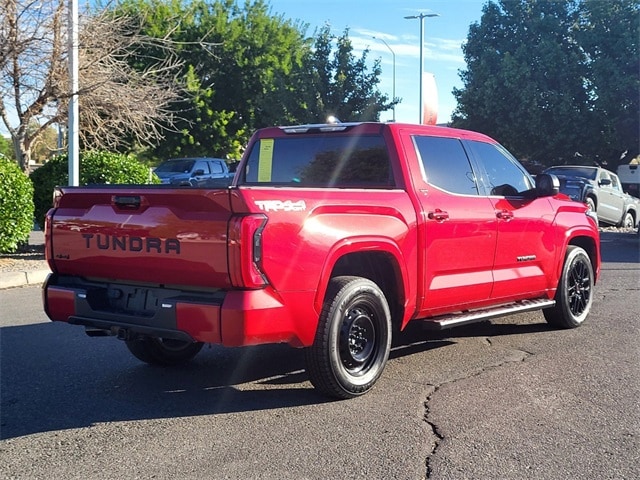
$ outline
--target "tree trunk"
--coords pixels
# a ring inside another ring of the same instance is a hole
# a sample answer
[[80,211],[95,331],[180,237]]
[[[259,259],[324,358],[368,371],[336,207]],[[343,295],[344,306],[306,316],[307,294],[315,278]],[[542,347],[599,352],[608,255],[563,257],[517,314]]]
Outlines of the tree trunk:
[[27,145],[27,139],[19,136],[12,135],[12,138],[16,160],[20,169],[26,174],[29,175],[29,170],[31,155],[30,149]]

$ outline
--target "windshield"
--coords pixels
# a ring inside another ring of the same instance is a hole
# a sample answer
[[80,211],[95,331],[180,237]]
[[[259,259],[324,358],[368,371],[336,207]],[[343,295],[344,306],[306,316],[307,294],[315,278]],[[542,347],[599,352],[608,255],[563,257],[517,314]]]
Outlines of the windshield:
[[553,167],[546,170],[545,173],[560,176],[575,176],[585,178],[591,180],[595,180],[597,173],[597,168],[591,167]]
[[189,173],[193,166],[195,160],[188,160],[184,159],[182,160],[169,160],[162,163],[155,169],[155,173]]

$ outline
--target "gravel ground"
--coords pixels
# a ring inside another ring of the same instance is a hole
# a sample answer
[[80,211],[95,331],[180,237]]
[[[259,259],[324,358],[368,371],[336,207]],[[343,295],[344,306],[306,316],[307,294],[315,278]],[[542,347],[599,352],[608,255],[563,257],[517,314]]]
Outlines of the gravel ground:
[[0,254],[0,272],[25,272],[36,271],[42,269],[47,269],[48,265],[44,257],[44,245],[29,245],[23,252],[12,254]]
[[31,272],[49,268],[44,256],[44,233],[40,230],[33,230],[30,235],[27,246],[16,253],[10,254],[0,254],[0,273],[5,272],[9,273],[14,272]]

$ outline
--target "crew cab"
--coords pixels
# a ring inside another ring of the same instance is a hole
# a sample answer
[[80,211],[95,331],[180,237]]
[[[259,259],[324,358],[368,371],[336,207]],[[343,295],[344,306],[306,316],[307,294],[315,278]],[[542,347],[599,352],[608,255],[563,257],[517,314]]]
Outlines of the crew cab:
[[629,195],[623,191],[623,186],[616,174],[600,167],[592,166],[556,166],[546,169],[544,173],[556,175],[560,181],[560,191],[574,200],[583,202],[596,212],[600,223],[626,228],[632,228],[638,223],[640,208],[640,200]]
[[124,341],[134,357],[151,364],[172,365],[192,360],[206,342],[233,347],[282,342],[305,350],[309,379],[320,392],[335,398],[350,398],[366,393],[382,374],[390,352],[392,333],[416,321],[436,330],[539,309],[552,327],[573,328],[582,324],[589,314],[600,269],[600,242],[595,216],[585,205],[558,194],[558,181],[553,175],[541,174],[534,179],[497,141],[479,133],[442,127],[393,123],[348,123],[274,127],[258,130],[251,139],[229,188],[177,188],[165,185],[60,187],[46,221],[46,257],[53,272],[43,286],[44,309],[51,320],[84,326],[90,336],[114,336]]

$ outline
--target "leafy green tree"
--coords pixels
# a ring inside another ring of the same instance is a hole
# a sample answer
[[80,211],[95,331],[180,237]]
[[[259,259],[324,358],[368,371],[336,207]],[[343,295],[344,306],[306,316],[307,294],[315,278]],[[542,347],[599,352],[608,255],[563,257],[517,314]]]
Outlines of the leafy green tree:
[[13,146],[10,140],[1,135],[0,136],[0,158],[14,159],[15,155]]
[[[156,156],[165,157],[205,155],[237,159],[250,135],[257,128],[272,125],[323,121],[329,113],[343,120],[376,120],[381,112],[393,106],[377,89],[380,72],[379,60],[375,62],[371,72],[367,71],[367,52],[356,60],[347,31],[337,39],[325,28],[314,38],[306,38],[307,25],[272,13],[264,0],[247,0],[241,4],[234,0],[219,0],[212,2],[201,0],[126,0],[114,11],[142,20],[145,35],[160,38],[169,38],[183,64],[184,98],[173,105],[177,128],[165,135],[165,139],[155,150]],[[158,54],[152,48],[137,50],[135,67],[143,70],[149,60]]]
[[353,53],[353,46],[346,28],[341,36],[332,35],[329,26],[325,24],[315,36],[313,48],[305,61],[306,74],[298,76],[302,84],[297,90],[300,94],[302,110],[297,113],[297,120],[301,122],[323,122],[330,114],[343,121],[374,121],[379,120],[380,113],[393,107],[397,102],[380,93],[377,88],[381,72],[380,59],[375,60],[370,72],[367,66],[368,49],[364,50],[359,59]]
[[481,21],[471,25],[467,42],[463,47],[467,68],[461,75],[464,87],[453,92],[459,103],[451,122],[456,126],[482,131],[500,140],[517,156],[546,164],[557,163],[570,159],[577,152],[586,155],[585,147],[591,145],[591,134],[583,127],[594,123],[593,115],[585,85],[587,71],[585,53],[576,42],[574,33],[578,17],[576,0],[500,0],[488,2],[484,7]]
[[636,0],[584,0],[579,8],[580,20],[580,27],[575,37],[587,56],[587,87],[593,107],[594,115],[589,130],[596,141],[592,151],[593,156],[607,162],[610,168],[615,169],[619,163],[627,163],[640,152],[640,55],[638,38],[640,38],[640,2]]
[[[118,7],[129,16],[137,16],[143,19],[145,33],[150,36],[170,38],[184,64],[183,75],[186,95],[183,101],[174,103],[175,115],[180,118],[174,131],[167,134],[155,153],[162,157],[196,155],[208,155],[237,158],[252,131],[256,128],[293,117],[287,110],[291,102],[286,98],[295,92],[288,79],[294,67],[299,65],[309,46],[297,24],[280,16],[271,15],[267,4],[263,0],[247,1],[240,7],[235,0],[219,0],[212,3],[201,0],[186,2],[178,0],[128,0]],[[136,60],[143,67],[148,58],[153,58],[154,51],[141,49]]]

